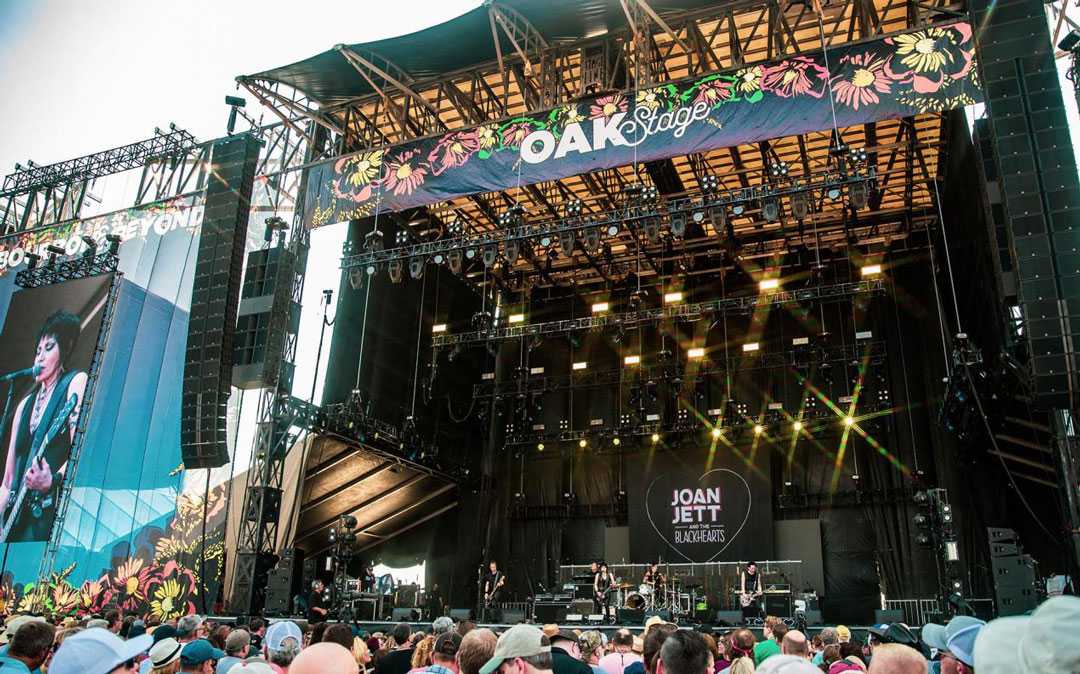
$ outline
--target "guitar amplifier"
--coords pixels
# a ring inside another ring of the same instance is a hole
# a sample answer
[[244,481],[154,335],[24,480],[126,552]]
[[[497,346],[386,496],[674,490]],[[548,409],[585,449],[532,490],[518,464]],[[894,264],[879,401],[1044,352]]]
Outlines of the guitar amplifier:
[[786,592],[778,592],[774,593],[765,593],[765,611],[766,615],[781,617],[789,617],[793,615],[791,594]]

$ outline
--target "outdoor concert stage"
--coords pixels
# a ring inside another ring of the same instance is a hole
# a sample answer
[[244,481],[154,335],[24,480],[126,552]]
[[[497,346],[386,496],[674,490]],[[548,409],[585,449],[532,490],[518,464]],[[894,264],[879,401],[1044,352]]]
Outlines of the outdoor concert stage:
[[[1080,380],[1074,317],[1080,195],[1044,3],[873,0],[493,0],[439,26],[366,44],[339,43],[304,60],[236,78],[248,98],[228,97],[228,135],[201,142],[177,127],[137,143],[48,166],[19,167],[4,183],[0,273],[16,276],[0,286],[0,378],[9,383],[6,428],[25,428],[15,411],[35,395],[33,335],[48,318],[82,325],[75,369],[86,373],[85,410],[49,404],[79,421],[71,436],[55,435],[49,459],[67,466],[48,511],[6,543],[0,577],[3,598],[66,611],[205,612],[217,604],[233,615],[286,615],[321,580],[332,611],[366,600],[364,617],[393,617],[393,607],[477,607],[489,598],[524,618],[535,600],[544,616],[587,615],[594,588],[589,562],[610,562],[622,609],[669,609],[676,618],[737,608],[748,562],[762,563],[765,613],[793,618],[801,604],[814,624],[872,625],[877,607],[910,607],[914,625],[985,601],[1018,613],[1035,606],[1039,574],[1075,567],[1080,555],[1080,504],[1060,500],[1080,469],[1072,416]],[[113,214],[82,211],[94,180],[124,180],[142,171],[134,204]],[[643,577],[656,562],[671,582],[661,593]],[[1072,552],[1043,531],[1075,531]]]

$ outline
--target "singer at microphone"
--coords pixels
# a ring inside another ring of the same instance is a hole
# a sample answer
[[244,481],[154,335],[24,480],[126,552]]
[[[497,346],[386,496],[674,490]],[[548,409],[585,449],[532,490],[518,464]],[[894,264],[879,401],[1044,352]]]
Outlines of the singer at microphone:
[[[10,504],[25,485],[25,495],[7,538],[3,542],[36,541],[48,540],[56,510],[57,493],[65,474],[88,378],[85,372],[73,367],[72,361],[81,331],[81,321],[76,315],[60,309],[48,317],[37,334],[33,366],[3,375],[0,381],[24,377],[33,377],[34,387],[19,402],[13,415],[2,481],[0,485],[0,522],[6,524],[13,514],[9,512]],[[74,394],[78,403],[65,422],[65,427],[51,439],[42,452],[36,451],[67,402]],[[41,458],[26,465],[36,452]]]

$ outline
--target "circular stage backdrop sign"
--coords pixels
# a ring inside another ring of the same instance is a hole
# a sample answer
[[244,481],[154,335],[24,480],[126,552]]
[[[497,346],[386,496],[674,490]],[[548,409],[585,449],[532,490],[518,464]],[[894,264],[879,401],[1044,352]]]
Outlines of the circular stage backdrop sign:
[[752,464],[733,456],[721,460],[719,448],[709,464],[709,452],[707,448],[657,452],[652,463],[653,468],[642,472],[640,488],[634,490],[630,505],[631,548],[636,561],[705,562],[768,558],[772,551],[771,495],[767,452],[759,452],[762,456]]

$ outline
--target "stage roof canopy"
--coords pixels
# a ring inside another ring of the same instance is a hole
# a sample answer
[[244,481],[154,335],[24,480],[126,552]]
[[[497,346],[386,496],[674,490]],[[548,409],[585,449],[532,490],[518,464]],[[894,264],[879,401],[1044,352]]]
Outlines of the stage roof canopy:
[[[488,10],[482,6],[441,24],[406,35],[371,42],[348,45],[352,51],[374,53],[399,67],[416,80],[424,80],[494,61],[497,57]],[[619,0],[499,0],[499,6],[517,10],[550,43],[567,43],[600,36],[628,26]],[[336,49],[329,50],[295,63],[253,74],[251,78],[276,81],[294,87],[323,104],[370,95],[377,92]],[[650,0],[650,6],[659,13],[693,10],[718,5],[714,0]],[[513,54],[514,47],[499,30],[504,55]]]

